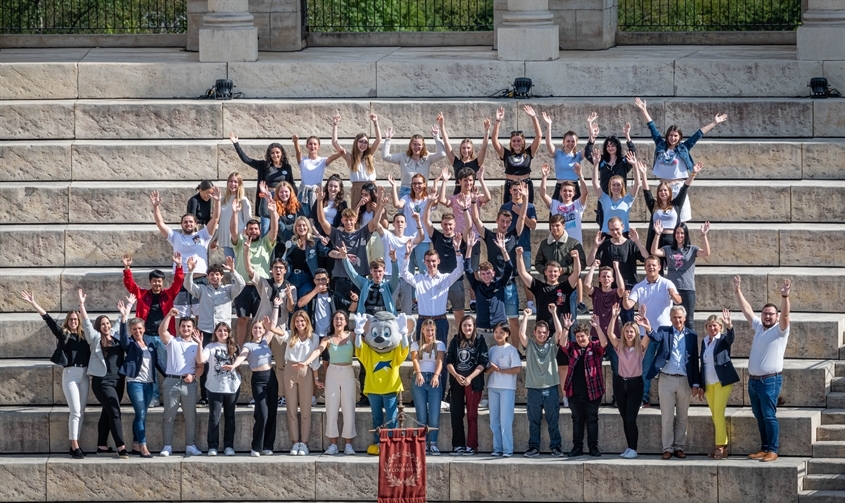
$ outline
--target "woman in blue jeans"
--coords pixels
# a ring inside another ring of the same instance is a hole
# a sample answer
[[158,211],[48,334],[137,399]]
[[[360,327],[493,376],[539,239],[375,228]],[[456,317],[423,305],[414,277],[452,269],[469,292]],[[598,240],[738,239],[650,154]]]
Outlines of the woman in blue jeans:
[[422,322],[419,341],[413,342],[410,349],[415,378],[412,387],[412,391],[417,421],[436,429],[429,431],[427,452],[431,455],[439,455],[440,452],[436,445],[437,441],[440,413],[440,405],[442,394],[440,379],[446,348],[443,342],[436,340],[436,325],[434,320],[428,319]]
[[300,298],[312,291],[315,287],[313,279],[316,271],[319,267],[318,258],[328,256],[329,249],[323,242],[320,236],[315,233],[310,221],[305,216],[298,216],[293,225],[293,235],[286,245],[284,254],[281,259],[287,263],[288,281],[296,287],[297,296]]
[[133,407],[135,415],[133,422],[133,445],[132,454],[137,454],[144,458],[153,458],[146,445],[145,423],[147,411],[151,402],[154,385],[154,373],[157,368],[164,376],[165,371],[159,358],[159,352],[155,343],[151,337],[145,337],[145,321],[139,318],[132,318],[128,324],[128,336],[126,330],[120,330],[120,345],[127,352],[123,363],[118,372],[126,378],[126,389]]
[[488,387],[490,426],[493,433],[493,449],[492,456],[512,457],[513,453],[513,434],[512,427],[514,415],[517,376],[522,369],[520,356],[516,348],[507,342],[510,332],[510,328],[508,322],[500,322],[494,329],[493,333],[496,345],[489,349],[489,365],[485,372],[489,374]]

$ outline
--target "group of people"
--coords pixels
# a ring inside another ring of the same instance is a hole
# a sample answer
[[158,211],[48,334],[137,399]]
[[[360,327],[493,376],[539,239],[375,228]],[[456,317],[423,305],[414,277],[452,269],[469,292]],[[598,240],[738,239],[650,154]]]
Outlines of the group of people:
[[[707,221],[700,228],[701,247],[690,244],[690,188],[702,167],[690,157],[695,142],[727,117],[721,114],[686,140],[674,124],[662,136],[649,116],[645,101],[636,100],[656,146],[651,167],[637,157],[628,123],[623,130],[628,152],[614,135],[597,148],[597,114],[587,117],[589,139],[582,151],[573,130],[556,146],[551,134],[553,119],[544,112],[546,149],[554,164],[541,166],[537,193],[549,210],[548,230],[532,256],[531,234],[538,231],[532,163],[542,144],[542,126],[532,106],[523,107],[536,133],[530,144],[521,131],[511,131],[506,147],[498,141],[505,110],[484,121],[484,139],[478,148],[467,138],[453,151],[442,113],[431,130],[435,152],[429,153],[423,135],[412,135],[406,151],[390,153],[394,130],[385,131],[381,159],[400,166],[400,180],[388,177],[389,187],[377,185],[374,158],[383,139],[376,114],[370,114],[375,136],[359,133],[347,151],[336,138],[340,115],[332,117],[332,156],[320,157],[320,138],[309,136],[304,157],[297,136],[292,137],[300,181],[282,144],[270,143],[262,160],[245,155],[234,132],[229,136],[242,161],[257,171],[256,199],[249,200],[241,174],[230,173],[223,189],[203,180],[175,230],[163,220],[158,192],[150,195],[155,224],[173,248],[173,283],[165,288],[163,271],[151,271],[148,289],[134,283],[131,255],[123,256],[127,301],[117,303],[120,316],[113,327],[107,315],[88,320],[85,292],[79,291],[79,310],[68,313],[61,328],[27,291],[23,295],[41,315],[58,339],[53,361],[64,366],[63,387],[69,407],[70,456],[84,457],[78,443],[89,384],[103,407],[98,429],[98,452],[110,452],[109,433],[121,458],[130,455],[121,430],[120,401],[125,388],[135,409],[132,452],[150,458],[145,435],[146,411],[155,400],[164,404],[162,457],[173,453],[173,419],[182,407],[187,455],[201,455],[196,446],[196,404],[209,405],[208,455],[234,455],[234,416],[241,386],[240,365],[250,365],[254,417],[251,456],[273,455],[278,406],[285,405],[292,455],[307,455],[315,388],[325,389],[327,454],[354,454],[355,406],[371,405],[374,427],[396,423],[396,400],[372,391],[383,384],[361,365],[357,379],[364,397],[359,401],[352,363],[358,355],[349,315],[416,314],[416,330],[410,346],[413,401],[418,422],[430,426],[427,451],[439,455],[437,431],[441,409],[450,410],[453,455],[474,455],[478,449],[478,411],[486,385],[494,456],[512,456],[517,375],[525,368],[530,457],[539,456],[541,424],[546,417],[552,456],[598,455],[598,411],[606,390],[601,362],[607,357],[613,372],[612,393],[628,446],[622,457],[637,457],[639,409],[648,406],[651,380],[658,376],[664,458],[685,457],[688,406],[693,398],[708,401],[715,428],[714,459],[728,455],[724,411],[732,385],[740,380],[729,359],[734,333],[730,312],[708,317],[701,340],[694,330],[696,258],[710,255]],[[776,409],[789,324],[789,281],[783,281],[781,307],[767,304],[758,318],[743,297],[739,276],[732,287],[743,313],[755,332],[749,362],[749,394],[760,429],[761,451],[750,457],[768,462],[778,457]],[[484,178],[488,141],[505,167],[504,196],[491,229],[482,222],[482,208],[493,200]],[[582,223],[590,192],[597,201],[596,222],[599,226],[590,255],[584,252]],[[651,214],[645,243],[629,222],[631,207],[641,191]],[[561,403],[572,411],[573,447],[564,454],[558,422]],[[348,164],[351,193],[347,200],[343,179],[334,174],[324,180],[327,166],[340,158]],[[578,314],[589,314],[584,297],[592,299],[590,323],[577,323]],[[224,264],[210,263],[209,250],[222,249]],[[449,338],[449,311],[454,314],[458,333]],[[649,186],[648,169],[660,181],[653,195]],[[591,191],[584,177],[585,162],[592,164]],[[432,213],[442,206],[439,229],[432,222]],[[528,302],[521,311],[518,282]],[[645,278],[637,278],[639,262],[644,262]],[[222,446],[218,437],[221,415],[224,423]],[[454,193],[446,193],[454,172]]]

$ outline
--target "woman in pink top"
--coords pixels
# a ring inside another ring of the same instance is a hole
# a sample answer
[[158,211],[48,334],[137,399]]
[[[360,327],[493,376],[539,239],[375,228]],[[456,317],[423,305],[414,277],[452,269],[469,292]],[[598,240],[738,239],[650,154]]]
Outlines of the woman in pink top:
[[628,448],[620,456],[628,459],[637,458],[638,428],[636,423],[642,397],[644,383],[643,378],[643,357],[649,342],[648,337],[639,338],[639,329],[637,325],[643,326],[648,334],[651,330],[643,309],[635,318],[636,324],[631,322],[625,323],[621,330],[622,334],[620,339],[615,334],[615,327],[621,311],[620,304],[615,304],[612,308],[612,316],[608,327],[607,334],[610,344],[615,349],[618,356],[618,374],[615,378],[614,386],[616,394],[617,407],[622,418]]

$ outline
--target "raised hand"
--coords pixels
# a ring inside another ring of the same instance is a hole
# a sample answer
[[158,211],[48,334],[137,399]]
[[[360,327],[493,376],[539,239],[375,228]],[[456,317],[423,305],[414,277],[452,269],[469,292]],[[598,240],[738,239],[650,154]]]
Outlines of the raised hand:
[[527,308],[523,310],[523,314],[526,318],[527,317],[533,314],[533,311],[529,308]]
[[598,118],[598,116],[596,112],[594,111],[588,116],[587,120],[588,124],[592,124],[595,123]]
[[[497,236],[494,242],[495,242],[496,246],[499,247],[504,253],[506,250],[506,240],[504,235],[502,234],[497,234]],[[473,235],[474,238],[474,232],[472,235]]]
[[451,176],[450,173],[448,166],[443,166],[440,177],[445,181],[443,182],[448,182]]
[[169,316],[173,318],[178,318],[179,316],[179,312],[177,309],[173,308],[171,308],[171,309],[167,314],[167,316]]
[[336,126],[338,125],[341,119],[341,115],[338,113],[336,113],[332,118],[331,120],[333,125]]
[[128,318],[130,310],[130,306],[126,304],[121,300],[120,299],[117,303],[117,307],[118,311],[121,315],[124,322],[126,322]]
[[149,198],[153,207],[155,208],[159,206],[161,202],[161,198],[158,192],[154,191],[150,194]]
[[[478,241],[478,238],[474,232],[470,232],[467,238],[467,249],[470,250],[473,248]],[[500,244],[497,239],[496,245],[504,251],[504,243]]]
[[495,117],[497,122],[501,122],[503,119],[505,115],[505,111],[504,107],[499,107],[496,111]]
[[661,221],[655,221],[653,225],[655,234],[658,235],[662,234],[663,230],[663,225]]
[[34,295],[27,291],[25,290],[20,292],[23,299],[27,302],[31,304],[35,304]]
[[542,116],[545,123],[550,126],[552,125],[552,118],[544,111],[543,113],[542,111]]
[[548,163],[544,163],[541,168],[541,172],[543,177],[546,178],[549,176],[550,172],[550,166]]
[[441,128],[443,128],[443,127],[445,120],[444,116],[442,112],[439,112],[436,117],[436,121]]
[[520,194],[525,198],[525,204],[527,204],[527,199],[529,195],[529,189],[526,183],[521,183],[519,189]]
[[201,334],[200,334],[199,330],[195,328],[192,332],[191,335],[191,340],[195,342],[201,347],[203,343]]
[[717,125],[727,120],[727,115],[725,114],[717,114],[714,119],[714,121]]
[[571,258],[572,256],[573,261],[578,261],[579,259],[579,253],[577,249],[576,249],[571,250],[569,254]]
[[481,180],[484,178],[485,170],[485,166],[483,165],[481,165],[476,175],[477,175],[476,178],[477,180]]
[[601,153],[600,149],[594,148],[592,151],[592,158],[593,164],[598,164],[601,160]]
[[707,221],[701,226],[700,231],[702,236],[706,236],[709,231],[711,226],[709,221]]
[[268,329],[272,328],[272,323],[270,317],[265,315],[261,320],[261,324],[264,326],[265,330],[270,330]]
[[136,295],[134,293],[130,293],[126,298],[127,303],[129,307],[130,307],[136,303],[137,299]]
[[637,164],[637,161],[635,152],[630,150],[626,152],[625,157],[628,163],[634,166],[638,165]]
[[704,167],[701,162],[697,162],[693,167],[693,171],[692,169],[694,175],[698,175],[700,172]]
[[643,328],[647,333],[651,331],[651,327],[650,323],[646,317],[638,314],[639,315],[635,315],[634,319],[635,323]]
[[524,105],[523,109],[526,114],[531,117],[536,117],[536,114],[533,108],[529,105]]
[[630,239],[636,243],[638,243],[640,239],[639,235],[635,228],[634,227],[630,227],[629,232]]
[[[550,303],[549,305],[548,303],[548,308],[549,312],[553,315],[555,315],[557,311],[557,308],[556,304],[552,303]],[[565,313],[567,314],[563,316],[565,317],[568,315],[571,319],[571,315],[569,313]]]
[[621,307],[619,303],[615,303],[612,307],[611,309],[611,313],[613,318],[618,318],[621,313]]
[[397,249],[396,248],[389,250],[388,254],[392,262],[393,261],[398,261],[396,254]]
[[627,138],[629,138],[630,135],[631,125],[629,122],[626,122],[623,128],[623,135]]
[[582,168],[581,164],[577,162],[573,164],[573,170],[576,175],[580,178],[582,177]]
[[340,255],[339,259],[347,258],[348,254],[348,251],[345,245],[345,243],[341,243],[339,247],[336,248],[336,250],[339,254]]
[[322,186],[316,186],[314,190],[315,198],[317,201],[321,201],[323,197],[323,190]]
[[595,241],[594,241],[596,246],[599,246],[604,242],[605,238],[602,232],[599,230],[596,234]]
[[563,317],[562,322],[564,329],[568,330],[575,324],[575,320],[573,318],[571,313],[566,313]]
[[460,252],[460,247],[462,240],[462,235],[460,234],[456,234],[453,239],[453,245],[456,252],[458,255]]
[[732,288],[735,293],[740,291],[741,285],[741,278],[739,275],[735,275],[732,280]]
[[229,137],[230,139],[233,144],[238,143],[239,140],[237,135],[236,135],[234,131],[231,131]]
[[297,134],[293,134],[291,137],[292,142],[296,143],[297,142],[299,141],[299,136]]
[[133,261],[131,254],[127,253],[125,253],[122,257],[122,262],[125,268],[130,268]]
[[791,287],[791,280],[787,279],[784,279],[780,288],[779,289],[780,294],[781,292],[782,297],[788,297],[790,293]]
[[87,296],[80,287],[77,291],[77,295],[80,306],[84,305],[87,298]]
[[187,264],[189,272],[193,272],[197,265],[197,259],[192,256],[187,259]]
[[276,309],[277,309],[284,303],[284,299],[280,296],[277,296],[273,298],[273,304]]
[[374,124],[378,122],[378,118],[377,114],[373,113],[370,114],[370,119]]
[[517,246],[514,251],[514,252],[517,257],[521,257],[522,256],[524,251],[523,247],[519,246]]
[[212,188],[212,192],[211,197],[214,200],[219,202],[221,199],[221,192],[219,187],[215,186]]
[[600,328],[600,320],[598,315],[594,313],[591,317],[590,321],[590,325],[595,328],[598,329]]
[[388,127],[386,131],[385,132],[385,138],[388,139],[392,139],[394,135],[394,131],[392,127]]
[[722,320],[724,325],[726,329],[731,329],[732,327],[731,312],[729,309],[723,309],[722,314]]
[[231,272],[235,270],[234,257],[226,257],[225,264],[223,265],[224,269]]
[[392,175],[388,175],[388,181],[392,188],[396,186],[396,182],[393,176]]
[[405,259],[406,261],[409,257],[411,253],[413,247],[413,243],[412,240],[408,240],[405,244]]
[[437,125],[431,125],[430,128],[430,133],[432,137],[436,137],[438,135],[440,130],[439,129]]
[[638,97],[635,100],[635,106],[642,111],[645,112],[647,111],[647,105],[646,100],[643,100]]
[[485,132],[489,130],[491,125],[491,119],[489,118],[485,118],[483,122]]

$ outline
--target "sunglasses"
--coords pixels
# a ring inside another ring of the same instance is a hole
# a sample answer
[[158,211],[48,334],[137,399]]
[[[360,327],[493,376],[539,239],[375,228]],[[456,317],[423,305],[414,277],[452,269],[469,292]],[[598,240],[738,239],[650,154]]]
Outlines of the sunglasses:
[[510,132],[510,137],[519,136],[523,134],[523,131],[519,130],[515,130]]

